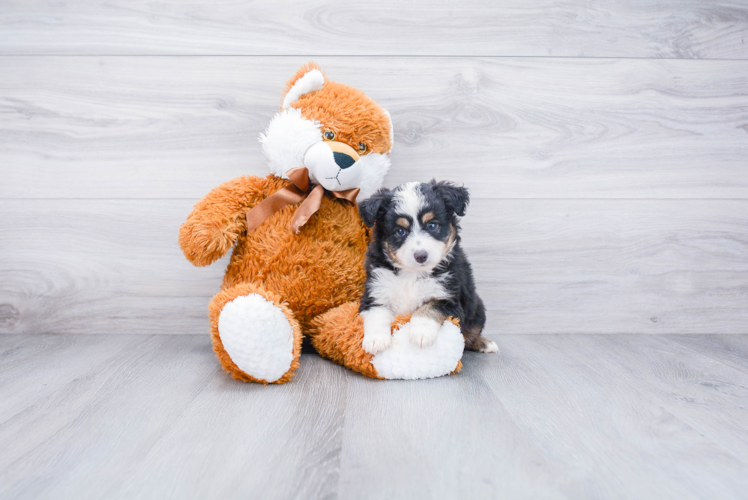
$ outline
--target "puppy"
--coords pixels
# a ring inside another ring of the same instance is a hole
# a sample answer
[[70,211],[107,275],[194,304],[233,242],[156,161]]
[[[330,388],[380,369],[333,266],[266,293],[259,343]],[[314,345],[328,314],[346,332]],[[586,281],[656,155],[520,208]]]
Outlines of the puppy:
[[480,335],[486,321],[484,304],[476,292],[471,267],[460,245],[458,217],[464,216],[469,199],[468,190],[450,183],[432,181],[428,183],[406,183],[392,190],[383,188],[359,206],[360,217],[368,227],[373,227],[373,237],[366,255],[367,280],[360,306],[360,313],[364,320],[363,350],[375,354],[388,348],[391,343],[391,325],[396,315],[411,314],[410,341],[422,348],[433,344],[444,321],[451,316],[459,319],[467,350],[485,352],[498,352],[497,344]]

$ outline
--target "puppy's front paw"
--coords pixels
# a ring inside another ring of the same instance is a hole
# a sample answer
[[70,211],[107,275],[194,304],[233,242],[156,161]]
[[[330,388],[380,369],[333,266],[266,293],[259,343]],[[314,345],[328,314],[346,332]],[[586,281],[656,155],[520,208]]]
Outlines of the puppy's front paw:
[[433,319],[417,316],[411,318],[410,325],[409,338],[412,343],[422,348],[432,345],[436,341],[441,325]]
[[392,336],[389,329],[376,329],[374,330],[365,331],[362,346],[367,353],[374,355],[389,348],[392,342]]

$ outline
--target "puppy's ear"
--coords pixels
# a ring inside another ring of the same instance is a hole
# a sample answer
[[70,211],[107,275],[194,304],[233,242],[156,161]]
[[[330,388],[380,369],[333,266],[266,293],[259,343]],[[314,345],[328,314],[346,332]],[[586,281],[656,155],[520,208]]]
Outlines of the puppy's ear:
[[381,188],[373,195],[359,204],[359,213],[363,221],[368,227],[372,227],[376,221],[386,210],[393,196],[391,191],[386,188]]
[[457,186],[451,182],[443,181],[438,182],[432,179],[431,184],[434,190],[440,194],[444,200],[448,208],[452,209],[458,216],[464,216],[469,200],[469,193],[467,189],[461,186]]

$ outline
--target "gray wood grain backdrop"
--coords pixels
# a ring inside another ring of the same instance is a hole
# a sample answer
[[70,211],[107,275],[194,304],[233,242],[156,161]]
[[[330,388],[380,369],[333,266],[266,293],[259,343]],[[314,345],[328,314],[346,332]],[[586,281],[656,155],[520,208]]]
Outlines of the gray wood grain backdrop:
[[0,3],[0,333],[206,333],[206,302],[218,290],[226,259],[205,270],[190,267],[177,247],[176,231],[194,203],[214,186],[241,174],[266,174],[257,136],[278,106],[284,82],[302,63],[315,59],[332,79],[360,87],[392,112],[396,135],[389,185],[435,177],[464,182],[475,198],[464,221],[464,243],[474,264],[479,290],[489,307],[488,333],[748,333],[748,2],[657,1],[601,2],[576,1],[362,2],[274,2],[176,3],[127,0],[67,3],[15,0]]

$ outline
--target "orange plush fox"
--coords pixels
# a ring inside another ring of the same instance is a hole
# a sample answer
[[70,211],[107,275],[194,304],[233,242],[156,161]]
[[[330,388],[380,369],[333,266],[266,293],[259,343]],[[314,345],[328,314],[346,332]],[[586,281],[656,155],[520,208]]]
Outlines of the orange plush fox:
[[370,234],[358,215],[355,201],[368,197],[380,188],[390,166],[389,155],[393,139],[390,115],[360,90],[328,80],[318,66],[310,63],[299,70],[288,82],[281,107],[259,139],[272,174],[264,178],[244,176],[220,185],[199,201],[180,229],[179,242],[186,257],[197,266],[209,265],[235,247],[220,292],[210,301],[209,312],[214,350],[223,368],[238,380],[265,383],[286,383],[298,368],[303,334],[310,336],[312,345],[322,355],[372,378],[427,378],[459,371],[463,339],[457,326],[446,322],[440,335],[443,340],[426,349],[415,349],[408,342],[398,343],[397,338],[404,335],[408,318],[397,318],[391,348],[373,357],[362,349],[363,323],[357,312],[365,278],[364,258]]

